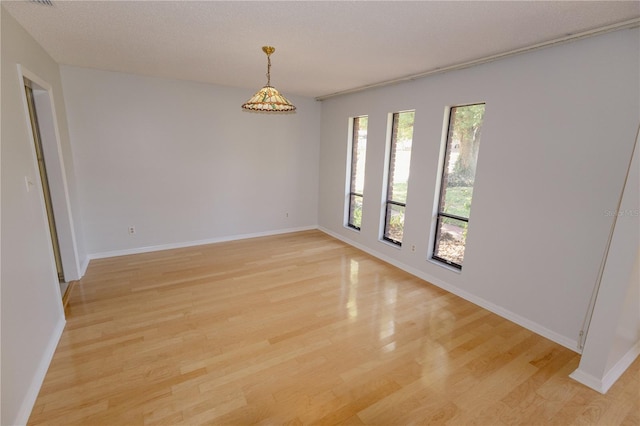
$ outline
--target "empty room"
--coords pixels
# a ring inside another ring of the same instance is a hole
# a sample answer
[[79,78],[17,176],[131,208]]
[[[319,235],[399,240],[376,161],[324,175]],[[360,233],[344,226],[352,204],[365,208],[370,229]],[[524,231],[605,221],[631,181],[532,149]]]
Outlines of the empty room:
[[634,1],[89,1],[24,0],[1,3],[0,266],[1,375],[0,425],[291,424],[640,425],[640,164],[640,2]]

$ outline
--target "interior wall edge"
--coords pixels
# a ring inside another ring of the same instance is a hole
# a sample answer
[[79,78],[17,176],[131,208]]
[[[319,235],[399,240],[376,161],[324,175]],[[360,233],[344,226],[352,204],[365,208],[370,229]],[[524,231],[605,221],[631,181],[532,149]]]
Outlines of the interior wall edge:
[[82,259],[80,266],[80,275],[79,279],[82,279],[86,273],[88,267],[90,262],[91,258],[88,254],[84,259]]
[[26,425],[39,393],[59,342],[66,324],[66,320],[63,315],[59,319],[52,333],[46,349],[42,355],[41,361],[29,385],[28,391],[23,400],[14,420],[11,424],[20,425]]
[[609,389],[624,373],[631,365],[640,354],[640,341],[637,341],[633,347],[608,371],[605,374],[602,380],[602,383],[604,391],[605,394]]

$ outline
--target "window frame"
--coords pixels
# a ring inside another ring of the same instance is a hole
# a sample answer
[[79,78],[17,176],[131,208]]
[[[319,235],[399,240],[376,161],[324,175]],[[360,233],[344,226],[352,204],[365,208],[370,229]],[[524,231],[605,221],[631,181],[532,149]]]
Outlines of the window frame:
[[[357,168],[354,165],[354,158],[357,166],[357,152],[360,142],[358,132],[360,128],[359,121],[363,118],[367,118],[367,130],[368,128],[368,115],[362,115],[360,116],[355,116],[350,118],[350,132],[348,156],[348,171],[347,176],[348,180],[347,188],[348,186],[346,205],[346,227],[350,228],[357,231],[361,231],[361,226],[357,226],[352,223],[352,216],[353,206],[352,201],[353,197],[359,197],[363,206],[364,199],[364,181],[363,186],[362,193],[356,192],[354,187],[356,179],[354,172],[357,172]],[[363,165],[366,170],[366,146],[365,149],[365,157]]]
[[[486,101],[459,105],[454,105],[447,108],[448,117],[446,121],[447,125],[446,132],[444,135],[444,152],[443,159],[441,164],[442,168],[439,183],[439,189],[437,192],[437,204],[435,214],[435,229],[432,250],[431,259],[461,271],[463,265],[448,259],[443,258],[437,255],[438,244],[440,240],[441,230],[440,226],[443,218],[448,218],[466,223],[468,227],[470,217],[465,217],[444,212],[442,208],[445,197],[445,192],[446,188],[444,186],[445,178],[448,173],[448,163],[450,155],[450,135],[452,135],[452,126],[453,110],[457,108],[462,108],[471,106],[482,105],[486,106]],[[465,238],[465,250],[466,248],[466,236]]]
[[[408,110],[398,111],[390,114],[390,133],[388,133],[389,148],[387,150],[386,188],[383,194],[384,199],[382,212],[384,217],[381,235],[382,240],[400,247],[402,246],[402,241],[387,236],[387,229],[391,216],[389,212],[392,206],[402,207],[406,216],[406,199],[402,202],[390,199],[393,193],[393,178],[395,166],[394,162],[396,157],[394,153],[398,141],[397,136],[398,132],[396,126],[399,126],[400,113],[414,113],[414,126],[415,124],[415,109]],[[413,127],[411,140],[413,146]],[[408,192],[408,179],[407,181],[407,194]],[[403,223],[403,231],[404,229],[404,221]]]

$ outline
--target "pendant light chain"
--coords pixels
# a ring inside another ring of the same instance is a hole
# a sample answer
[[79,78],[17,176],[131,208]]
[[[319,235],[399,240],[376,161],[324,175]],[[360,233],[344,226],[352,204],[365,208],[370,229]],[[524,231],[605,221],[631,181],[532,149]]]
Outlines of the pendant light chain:
[[266,77],[267,75],[267,86],[271,86],[270,83],[270,71],[271,65],[270,54],[267,54],[268,61],[267,72]]

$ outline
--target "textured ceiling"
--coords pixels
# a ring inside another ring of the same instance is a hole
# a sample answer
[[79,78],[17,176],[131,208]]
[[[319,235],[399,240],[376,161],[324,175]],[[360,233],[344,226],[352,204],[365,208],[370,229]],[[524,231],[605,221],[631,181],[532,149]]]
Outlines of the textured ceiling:
[[321,96],[467,62],[624,21],[640,20],[640,2],[604,1],[514,1],[504,2],[466,1],[338,1],[310,1],[288,2],[262,1],[53,1],[53,7],[22,1],[2,1],[3,6],[44,48],[56,61],[62,64],[256,89],[265,84],[266,58],[260,47],[267,44],[277,47],[272,59],[272,83],[286,95]]

